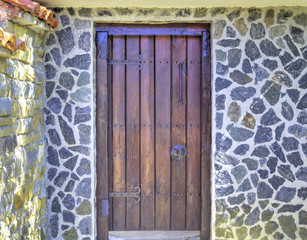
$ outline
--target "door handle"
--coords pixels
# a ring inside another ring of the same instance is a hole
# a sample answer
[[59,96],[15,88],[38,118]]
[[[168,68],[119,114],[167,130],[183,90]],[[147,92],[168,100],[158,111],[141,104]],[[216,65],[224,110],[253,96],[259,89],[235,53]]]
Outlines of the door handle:
[[179,72],[180,88],[180,92],[179,101],[179,105],[182,105],[183,103],[183,70],[184,64],[183,62],[178,65],[179,67]]

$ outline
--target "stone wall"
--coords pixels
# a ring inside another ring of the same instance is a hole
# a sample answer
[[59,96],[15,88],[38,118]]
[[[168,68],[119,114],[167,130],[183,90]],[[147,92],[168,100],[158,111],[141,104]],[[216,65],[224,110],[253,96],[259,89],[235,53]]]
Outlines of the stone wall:
[[191,8],[179,9],[175,8],[157,9],[138,8],[56,9],[61,24],[57,30],[45,39],[46,99],[45,115],[47,146],[48,209],[51,238],[78,239],[91,239],[96,235],[95,197],[95,70],[94,22],[211,22],[212,50],[212,134],[212,239],[307,239],[307,177],[307,92],[307,68],[306,40],[307,21],[306,8],[271,8],[259,9]]
[[[44,74],[43,57],[44,53],[42,45],[43,32],[39,33],[28,28],[9,21],[6,31],[13,32],[16,38],[25,41],[27,47],[25,52],[19,50],[13,55],[4,57],[0,56],[0,200],[0,239],[45,239],[46,215],[47,211],[46,206],[44,148],[42,100],[42,95],[44,88]],[[26,24],[30,24],[31,16]],[[34,19],[36,23],[41,21]]]

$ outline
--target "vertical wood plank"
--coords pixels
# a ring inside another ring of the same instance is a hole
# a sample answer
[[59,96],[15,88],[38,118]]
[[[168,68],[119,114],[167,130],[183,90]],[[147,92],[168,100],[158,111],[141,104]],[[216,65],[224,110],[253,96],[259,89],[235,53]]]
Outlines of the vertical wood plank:
[[[135,191],[134,187],[140,187],[140,178],[139,180],[140,172],[140,122],[139,109],[140,105],[139,86],[139,74],[138,65],[127,65],[126,72],[126,87],[127,91],[126,100],[127,105],[126,128],[127,139],[126,144],[126,148],[127,158],[126,162],[127,176],[127,192],[131,192]],[[139,230],[140,220],[140,204],[133,198],[127,198],[127,204],[126,227],[127,230]],[[126,48],[127,59],[137,59],[139,54],[139,36],[126,36]]]
[[[115,64],[113,67],[113,192],[121,192],[126,191],[125,184],[125,168],[126,170],[125,157],[126,152],[125,145],[125,110],[126,106],[125,101],[125,65]],[[113,198],[113,230],[121,230],[125,229],[125,215],[126,206],[124,198]],[[113,36],[113,59],[125,59],[125,36]]]
[[170,154],[170,100],[170,81],[171,74],[170,61],[170,52],[171,42],[169,36],[157,36],[155,40],[155,69],[156,73],[155,80],[155,96],[156,106],[155,110],[156,120],[155,124],[156,128],[156,220],[156,229],[163,230],[170,230]]
[[141,132],[141,187],[142,191],[141,198],[141,230],[154,230],[155,206],[155,168],[154,164],[155,156],[154,145],[155,141],[154,136],[154,64],[154,36],[141,36],[141,53],[144,60],[141,72],[141,92],[140,90],[141,98],[141,125],[142,123]]
[[97,85],[97,93],[96,97],[97,109],[96,119],[97,139],[97,161],[96,165],[97,171],[97,190],[96,194],[97,198],[97,226],[100,226],[97,228],[98,240],[108,240],[108,215],[102,215],[103,211],[102,206],[102,200],[108,200],[108,150],[107,148],[108,144],[107,140],[108,122],[108,104],[107,98],[108,94],[107,77],[107,59],[108,49],[107,45],[108,41],[108,36],[106,32],[97,32],[97,67],[96,71]]
[[[172,113],[172,143],[171,148],[178,144],[186,147],[186,131],[185,133],[186,125],[186,72],[186,36],[173,36],[172,43]],[[171,170],[172,172],[172,177],[171,184],[172,182],[171,221],[171,230],[185,230],[185,212],[186,178],[186,173],[185,169],[186,157],[179,160],[171,160],[172,166]],[[182,78],[182,90],[183,104],[179,105],[180,95],[180,75]],[[183,63],[183,67],[180,73],[179,63]]]
[[202,141],[201,173],[201,190],[202,194],[201,217],[201,239],[205,240],[210,238],[210,234],[211,204],[210,181],[211,157],[211,66],[210,57],[211,59],[210,50],[209,31],[203,32],[202,45],[202,85],[201,89],[202,99],[201,117],[202,121],[202,136],[201,143]]
[[200,99],[201,83],[201,37],[190,37],[189,35],[187,43],[188,45],[187,60],[187,151],[187,198],[186,221],[186,230],[196,230],[200,229],[200,197],[201,189],[200,176],[201,172],[200,159],[200,131],[201,127],[200,120],[200,105],[201,97]]

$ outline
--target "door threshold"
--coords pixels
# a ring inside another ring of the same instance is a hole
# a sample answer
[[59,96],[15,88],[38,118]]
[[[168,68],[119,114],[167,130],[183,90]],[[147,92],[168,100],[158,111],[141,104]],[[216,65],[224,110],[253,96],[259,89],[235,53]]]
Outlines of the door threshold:
[[110,231],[109,234],[109,240],[200,240],[200,231]]

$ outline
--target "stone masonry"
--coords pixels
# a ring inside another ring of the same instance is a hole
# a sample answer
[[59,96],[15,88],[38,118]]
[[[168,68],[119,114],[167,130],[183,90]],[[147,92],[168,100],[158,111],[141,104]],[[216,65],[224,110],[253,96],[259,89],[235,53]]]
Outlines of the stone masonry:
[[92,239],[96,236],[95,189],[95,150],[95,31],[94,27],[96,22],[191,22],[211,22],[212,84],[212,189],[212,239],[259,239],[263,240],[288,239],[307,239],[307,67],[307,19],[306,8],[279,8],[251,8],[247,9],[235,8],[186,8],[182,9],[172,8],[161,9],[155,8],[79,8],[56,9],[60,23],[60,27],[45,38],[46,102],[44,112],[46,129],[45,134],[47,145],[47,198],[50,239]]
[[46,217],[45,170],[44,152],[45,146],[44,142],[43,127],[42,94],[44,90],[44,70],[43,61],[44,51],[42,46],[43,30],[48,29],[44,23],[31,16],[30,14],[24,14],[27,18],[27,25],[33,25],[40,24],[46,27],[41,29],[38,27],[34,30],[28,27],[9,21],[6,30],[13,33],[19,39],[24,40],[27,46],[25,52],[19,50],[12,55],[0,56],[0,200],[0,239],[45,239]]

